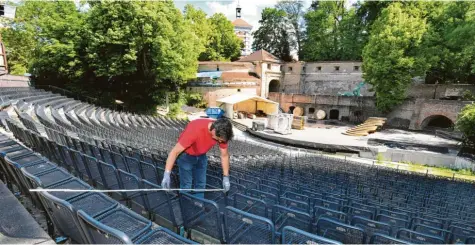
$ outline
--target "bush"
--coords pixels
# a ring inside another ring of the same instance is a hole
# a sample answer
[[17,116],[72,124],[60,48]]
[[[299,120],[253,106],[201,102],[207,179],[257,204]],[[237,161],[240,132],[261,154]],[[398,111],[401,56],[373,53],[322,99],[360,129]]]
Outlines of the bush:
[[185,94],[186,105],[189,106],[191,106],[199,108],[206,108],[207,104],[203,97],[200,93],[189,93]]
[[461,131],[464,135],[464,144],[469,147],[471,148],[475,148],[475,104],[469,104],[471,105],[466,105],[459,114],[457,118],[456,124],[456,128]]

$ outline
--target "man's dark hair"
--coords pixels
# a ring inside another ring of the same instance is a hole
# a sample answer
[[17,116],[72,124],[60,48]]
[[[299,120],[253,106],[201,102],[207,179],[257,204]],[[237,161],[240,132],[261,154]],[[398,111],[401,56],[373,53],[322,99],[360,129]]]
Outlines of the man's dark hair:
[[233,128],[232,124],[230,120],[226,118],[221,118],[212,123],[210,130],[211,130],[215,129],[216,131],[215,132],[216,136],[221,138],[225,141],[228,141],[232,139],[234,135],[233,134]]

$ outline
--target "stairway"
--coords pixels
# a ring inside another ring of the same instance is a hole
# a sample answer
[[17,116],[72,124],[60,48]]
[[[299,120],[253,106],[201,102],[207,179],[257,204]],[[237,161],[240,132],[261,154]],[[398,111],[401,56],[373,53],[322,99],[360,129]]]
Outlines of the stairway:
[[379,128],[383,126],[387,119],[385,118],[373,117],[369,117],[365,122],[350,129],[343,133],[344,135],[353,136],[366,136],[372,133],[373,133]]

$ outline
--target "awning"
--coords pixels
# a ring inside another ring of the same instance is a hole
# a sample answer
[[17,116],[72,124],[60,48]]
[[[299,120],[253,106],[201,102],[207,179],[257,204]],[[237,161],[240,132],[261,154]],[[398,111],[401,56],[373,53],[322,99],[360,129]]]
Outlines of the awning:
[[270,115],[278,114],[279,105],[278,103],[261,97],[256,95],[242,93],[239,93],[223,98],[216,100],[219,107],[225,110],[225,116],[232,119],[234,115],[234,111],[244,111],[250,113],[255,113],[258,111],[262,111],[267,114]]
[[217,71],[215,72],[200,72],[196,74],[196,77],[199,78],[218,78],[222,76],[222,72],[217,72]]
[[239,93],[227,97],[216,100],[216,102],[222,103],[233,104],[234,104],[248,100],[251,100],[264,102],[276,104],[278,105],[278,103],[271,100],[266,99],[259,96],[250,94]]

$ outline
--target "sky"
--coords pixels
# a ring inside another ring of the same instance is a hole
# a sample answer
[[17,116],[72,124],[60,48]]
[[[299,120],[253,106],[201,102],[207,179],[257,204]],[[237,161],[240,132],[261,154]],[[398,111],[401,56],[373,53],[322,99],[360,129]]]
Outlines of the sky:
[[[242,9],[241,12],[243,21],[244,20],[253,26],[253,32],[259,27],[258,23],[261,17],[261,13],[264,8],[269,7],[274,7],[278,0],[174,0],[175,4],[179,9],[183,10],[185,5],[189,3],[193,5],[197,8],[199,8],[206,12],[208,16],[212,15],[216,13],[221,13],[225,14],[228,19],[232,21],[235,19],[235,14],[238,1]],[[312,0],[303,0],[305,10],[310,6]]]

